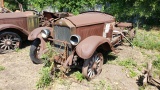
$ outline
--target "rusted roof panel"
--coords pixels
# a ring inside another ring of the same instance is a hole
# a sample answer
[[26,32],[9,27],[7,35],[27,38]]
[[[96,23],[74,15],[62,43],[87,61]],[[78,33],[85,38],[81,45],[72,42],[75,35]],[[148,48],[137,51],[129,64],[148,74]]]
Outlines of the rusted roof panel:
[[96,24],[100,23],[111,22],[115,21],[114,17],[110,15],[104,13],[94,12],[90,12],[86,13],[80,14],[76,16],[69,17],[65,18],[69,20],[77,27],[79,27],[83,26]]
[[25,12],[20,12],[6,13],[1,13],[0,15],[0,19],[10,18],[14,18],[25,17],[33,16],[34,15],[32,11],[29,11]]

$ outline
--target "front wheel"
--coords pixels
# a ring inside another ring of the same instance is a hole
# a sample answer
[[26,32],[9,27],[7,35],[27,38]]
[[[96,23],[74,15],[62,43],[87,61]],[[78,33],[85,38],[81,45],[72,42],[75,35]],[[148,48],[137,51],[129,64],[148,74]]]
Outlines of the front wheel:
[[22,40],[21,42],[21,37],[17,34],[13,32],[2,32],[4,33],[0,33],[0,51],[3,51],[4,53],[8,51],[13,50],[20,47]]
[[102,53],[97,53],[95,52],[92,57],[84,61],[83,67],[82,68],[82,72],[85,77],[89,80],[93,79],[93,78],[101,73],[102,69],[102,67],[104,59]]
[[39,39],[35,39],[32,44],[30,48],[30,57],[33,63],[36,64],[42,64],[42,60],[38,57],[40,46],[39,47],[40,43],[40,40]]

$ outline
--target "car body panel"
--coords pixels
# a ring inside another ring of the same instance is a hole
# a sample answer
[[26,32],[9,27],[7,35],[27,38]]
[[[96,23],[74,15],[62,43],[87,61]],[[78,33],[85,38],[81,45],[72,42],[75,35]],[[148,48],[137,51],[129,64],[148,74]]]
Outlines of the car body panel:
[[12,24],[1,24],[0,27],[0,31],[5,31],[7,29],[14,29],[22,32],[27,35],[29,34],[29,32],[22,28],[16,25]]
[[102,45],[106,45],[104,46],[106,51],[112,51],[113,49],[112,50],[112,45],[110,44],[110,40],[107,38],[106,38],[99,36],[91,36],[89,37],[88,37],[79,43],[76,47],[76,52],[78,55],[80,57],[84,59],[86,59],[90,58],[98,47]]
[[[53,28],[50,27],[40,27],[33,30],[29,35],[28,37],[28,40],[33,40],[37,38],[40,38],[38,36],[40,34],[41,30],[46,29],[50,30],[51,34],[50,36],[53,38]],[[40,37],[41,37],[41,36]]]
[[0,24],[12,24],[20,27],[27,31],[29,31],[29,32],[38,27],[39,26],[38,22],[39,24],[38,17],[33,14],[33,12],[29,11],[25,12],[18,12],[8,13],[4,13],[0,14]]

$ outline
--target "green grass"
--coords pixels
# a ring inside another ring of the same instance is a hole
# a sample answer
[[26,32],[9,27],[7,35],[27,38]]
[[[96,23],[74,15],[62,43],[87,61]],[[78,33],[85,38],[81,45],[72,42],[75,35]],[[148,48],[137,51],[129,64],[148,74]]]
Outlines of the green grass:
[[125,59],[127,60],[120,61],[117,63],[121,66],[125,66],[126,68],[135,67],[137,66],[137,64],[133,59],[129,58]]
[[144,30],[140,30],[138,31],[137,29],[137,33],[136,36],[133,41],[133,43],[134,45],[139,47],[142,48],[147,49],[156,50],[160,51],[160,33],[159,35],[160,32],[158,31],[148,31],[148,32]]
[[18,48],[13,49],[16,51],[14,52],[19,52],[21,50]]
[[95,88],[92,90],[113,90],[113,88],[110,83],[107,83],[104,79],[93,83],[91,84],[93,84],[93,88]]
[[120,61],[117,63],[121,66],[122,66],[126,67],[129,71],[129,76],[132,78],[136,76],[137,76],[137,72],[133,71],[135,70],[133,69],[137,67],[137,64],[133,59],[129,58],[125,59],[127,60]]
[[0,71],[5,70],[5,67],[1,66],[0,67]]
[[80,82],[84,79],[86,78],[82,75],[82,72],[81,74],[78,70],[77,72],[74,72],[73,75],[75,76],[76,80],[80,81]]
[[129,72],[129,76],[132,78],[138,75],[137,74],[133,69],[130,69]]
[[157,55],[157,60],[154,60],[152,64],[153,64],[154,68],[159,69],[160,71],[160,55]]

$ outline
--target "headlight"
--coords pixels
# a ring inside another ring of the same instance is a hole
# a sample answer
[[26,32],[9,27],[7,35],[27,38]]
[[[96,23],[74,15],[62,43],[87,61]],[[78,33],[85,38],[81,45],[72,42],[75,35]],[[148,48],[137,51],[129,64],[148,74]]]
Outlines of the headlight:
[[47,39],[50,34],[50,30],[46,29],[43,29],[41,32],[41,36],[46,39],[46,37]]
[[70,39],[70,43],[73,45],[76,45],[80,42],[81,38],[79,35],[71,35]]

